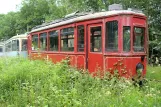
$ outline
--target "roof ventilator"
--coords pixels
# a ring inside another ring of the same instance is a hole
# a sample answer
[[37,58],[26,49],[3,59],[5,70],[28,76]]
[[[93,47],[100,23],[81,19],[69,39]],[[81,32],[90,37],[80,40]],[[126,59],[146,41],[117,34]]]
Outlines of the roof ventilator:
[[109,11],[118,10],[123,10],[123,6],[120,4],[111,4],[113,5],[109,5],[108,9]]

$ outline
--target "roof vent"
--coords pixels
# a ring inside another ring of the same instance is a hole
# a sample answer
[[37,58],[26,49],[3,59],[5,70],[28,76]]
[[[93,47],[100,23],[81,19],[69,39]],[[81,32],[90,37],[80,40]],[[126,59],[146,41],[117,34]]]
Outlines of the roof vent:
[[109,11],[116,10],[123,10],[123,8],[121,4],[111,4],[113,5],[109,5],[108,9]]
[[76,14],[80,12],[78,11],[75,12],[67,15],[66,14],[65,18],[72,17],[76,15]]

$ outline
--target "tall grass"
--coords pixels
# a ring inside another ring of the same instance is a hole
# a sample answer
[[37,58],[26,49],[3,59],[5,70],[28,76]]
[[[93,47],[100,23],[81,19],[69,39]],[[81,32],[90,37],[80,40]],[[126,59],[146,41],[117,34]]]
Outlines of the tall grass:
[[87,73],[85,71],[80,73],[81,72],[77,70],[68,66],[66,60],[60,63],[54,64],[49,61],[43,61],[39,60],[31,61],[27,59],[19,58],[4,58],[0,60],[0,106],[6,107],[10,106],[11,107],[109,107],[129,107],[140,106],[138,107],[154,106],[158,107],[161,106],[161,95],[160,91],[161,85],[160,87],[154,86],[156,85],[151,85],[151,81],[147,81],[145,85],[141,88],[133,85],[130,80],[113,78],[111,80],[107,79],[101,79],[96,77],[92,77]]

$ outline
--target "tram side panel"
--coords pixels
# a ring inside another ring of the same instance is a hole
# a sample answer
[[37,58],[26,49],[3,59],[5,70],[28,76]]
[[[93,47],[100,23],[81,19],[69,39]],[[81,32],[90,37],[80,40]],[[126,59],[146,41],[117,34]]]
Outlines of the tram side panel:
[[138,63],[140,63],[144,65],[144,68],[142,72],[142,75],[145,75],[146,73],[146,60],[147,60],[145,57],[144,61],[141,61],[141,57],[135,56],[137,57],[108,57],[108,55],[105,59],[105,71],[107,71],[111,73],[112,74],[116,73],[117,71],[119,74],[119,76],[128,77],[126,78],[131,77],[132,77],[136,75],[137,73],[136,67]]
[[68,54],[58,53],[47,53],[43,52],[45,53],[40,52],[42,53],[35,52],[31,52],[30,54],[30,58],[37,60],[37,59],[40,60],[46,60],[54,62],[52,63],[63,62],[61,61],[66,60],[68,63],[70,65],[74,67],[75,67],[79,68],[84,69],[84,58],[85,60],[84,56],[78,55],[80,56],[78,56],[74,54],[70,54],[66,55]]

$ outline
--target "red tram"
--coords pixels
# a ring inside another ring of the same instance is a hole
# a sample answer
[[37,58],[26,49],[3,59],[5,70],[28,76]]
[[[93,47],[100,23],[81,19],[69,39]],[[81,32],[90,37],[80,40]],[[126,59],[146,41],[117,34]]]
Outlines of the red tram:
[[30,57],[32,58],[36,56],[41,54],[43,58],[45,57],[51,59],[55,63],[60,61],[68,57],[72,66],[79,68],[88,69],[90,73],[94,73],[96,71],[106,71],[113,72],[117,70],[120,76],[130,77],[134,76],[139,73],[143,75],[147,74],[146,73],[147,53],[147,43],[148,39],[147,30],[147,20],[146,16],[142,13],[136,11],[130,10],[113,10],[109,11],[93,13],[78,13],[71,14],[62,19],[53,21],[53,22],[43,24],[32,29],[28,36],[28,52]]

